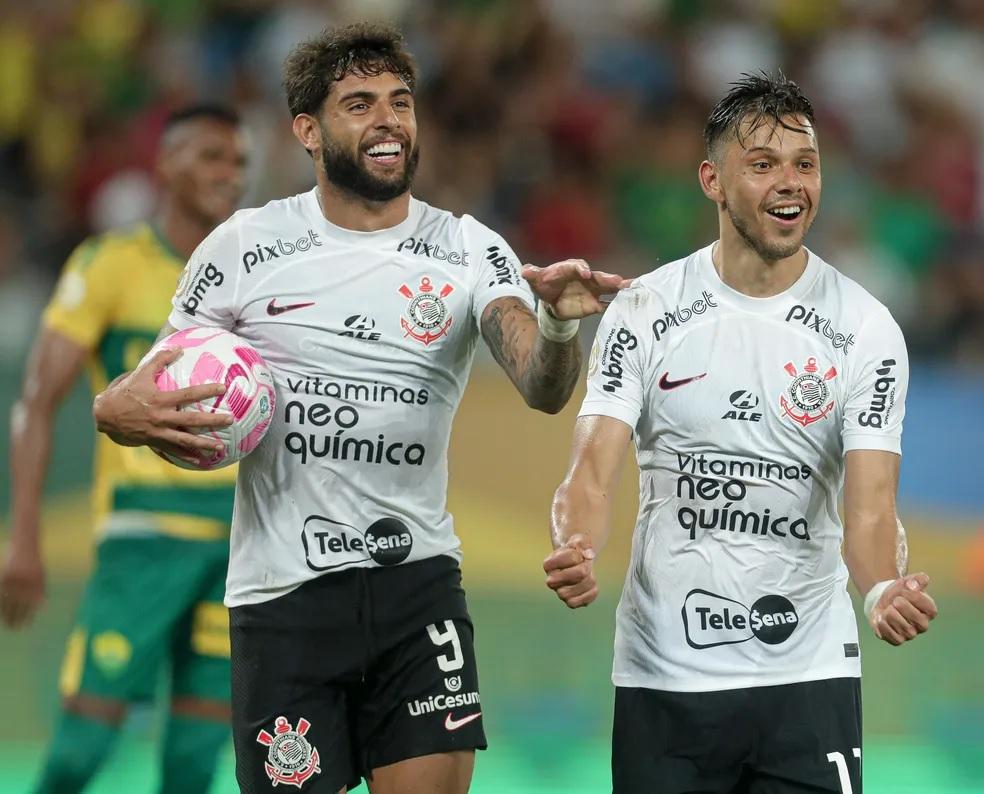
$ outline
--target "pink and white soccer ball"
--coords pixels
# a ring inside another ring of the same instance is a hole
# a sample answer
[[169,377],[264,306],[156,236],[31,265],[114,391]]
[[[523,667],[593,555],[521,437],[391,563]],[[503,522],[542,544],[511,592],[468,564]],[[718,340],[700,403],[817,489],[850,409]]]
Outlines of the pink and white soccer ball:
[[228,426],[203,432],[223,443],[224,448],[214,453],[198,452],[196,464],[162,453],[163,457],[181,468],[208,470],[221,468],[239,461],[258,446],[270,426],[276,404],[273,378],[265,362],[254,348],[235,334],[221,329],[198,327],[176,332],[160,341],[148,355],[152,355],[162,347],[182,347],[183,355],[156,375],[156,385],[163,391],[171,391],[185,387],[222,382],[227,388],[224,394],[212,399],[183,406],[181,410],[231,414],[235,420]]

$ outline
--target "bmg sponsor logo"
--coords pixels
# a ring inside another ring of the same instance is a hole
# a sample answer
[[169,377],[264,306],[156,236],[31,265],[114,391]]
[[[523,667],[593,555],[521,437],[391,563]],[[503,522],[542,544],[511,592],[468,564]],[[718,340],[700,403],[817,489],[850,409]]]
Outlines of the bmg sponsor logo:
[[657,342],[667,333],[670,328],[682,326],[696,315],[701,315],[711,308],[717,308],[719,304],[715,302],[713,294],[705,290],[700,298],[688,305],[677,307],[673,312],[665,312],[663,317],[653,322],[652,329]]
[[396,565],[406,560],[412,550],[413,538],[407,526],[400,520],[390,517],[381,518],[373,523],[363,532],[350,525],[319,515],[311,515],[305,521],[301,537],[308,567],[315,571],[326,571],[370,560],[382,566]]
[[861,411],[858,416],[858,422],[862,427],[882,428],[884,423],[889,417],[895,402],[896,389],[895,387],[896,379],[893,374],[897,362],[893,359],[884,359],[875,374],[879,376],[874,385],[871,401],[867,411]]
[[622,380],[624,373],[623,362],[627,352],[635,350],[638,346],[638,338],[624,327],[617,327],[610,332],[601,356],[602,376],[609,380],[601,386],[605,392],[613,393],[623,385]]
[[702,589],[694,589],[688,593],[681,611],[688,645],[696,649],[705,649],[730,644],[736,644],[755,639],[768,645],[777,645],[787,641],[800,623],[793,603],[783,595],[766,595],[759,598],[749,607],[736,600],[724,597]]
[[323,245],[317,233],[309,228],[306,235],[294,240],[285,240],[278,238],[273,244],[258,243],[253,250],[247,251],[241,259],[248,275],[259,264],[268,262],[281,257],[288,257],[297,252],[303,252]]
[[799,322],[819,335],[827,338],[835,349],[843,349],[846,355],[855,343],[854,333],[846,335],[835,331],[831,324],[830,319],[822,316],[812,307],[808,310],[803,305],[795,305],[787,312],[786,322]]
[[487,248],[485,253],[487,262],[492,266],[494,273],[494,278],[487,284],[490,287],[507,284],[511,284],[516,285],[520,283],[518,271],[514,263],[505,255],[501,251],[498,246],[492,245]]
[[397,248],[397,252],[404,252],[441,261],[446,261],[451,265],[469,266],[468,257],[470,252],[464,251],[450,251],[443,249],[439,243],[431,243],[425,239],[410,237],[400,242]]
[[221,285],[224,281],[223,273],[211,263],[201,265],[185,286],[185,299],[181,301],[180,305],[184,312],[190,315],[195,315],[209,287]]

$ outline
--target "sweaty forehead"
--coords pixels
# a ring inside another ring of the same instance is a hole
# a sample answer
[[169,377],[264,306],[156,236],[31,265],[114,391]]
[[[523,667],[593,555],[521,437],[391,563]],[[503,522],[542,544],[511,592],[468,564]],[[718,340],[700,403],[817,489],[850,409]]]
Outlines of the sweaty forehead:
[[378,74],[367,74],[357,71],[351,71],[332,84],[330,94],[333,98],[337,99],[353,92],[367,92],[382,95],[388,94],[399,89],[409,89],[406,83],[397,75],[388,71],[383,71]]
[[742,152],[761,147],[779,150],[798,150],[804,148],[818,148],[813,126],[808,119],[800,116],[790,115],[781,117],[780,123],[770,116],[748,116],[739,123],[735,141]]

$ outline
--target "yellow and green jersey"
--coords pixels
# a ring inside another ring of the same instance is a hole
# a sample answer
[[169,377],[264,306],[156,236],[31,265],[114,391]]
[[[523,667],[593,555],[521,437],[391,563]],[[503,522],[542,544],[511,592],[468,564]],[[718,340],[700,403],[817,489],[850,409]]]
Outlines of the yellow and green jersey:
[[[87,239],[73,253],[66,264],[53,297],[43,316],[44,325],[90,350],[89,369],[94,392],[98,392],[119,375],[134,368],[154,342],[171,309],[171,299],[185,263],[149,224],[142,224]],[[147,447],[121,447],[102,434],[97,438],[94,475],[94,511],[97,529],[107,535],[157,533],[192,539],[213,540],[227,536],[231,521],[236,465],[212,472],[183,471],[159,457]]]

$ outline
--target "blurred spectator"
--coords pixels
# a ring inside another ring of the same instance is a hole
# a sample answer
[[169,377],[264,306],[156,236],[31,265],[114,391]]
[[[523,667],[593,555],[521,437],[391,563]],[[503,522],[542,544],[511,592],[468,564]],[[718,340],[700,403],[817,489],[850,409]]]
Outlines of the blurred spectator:
[[252,204],[309,188],[309,164],[292,136],[280,85],[280,63],[292,44],[320,28],[366,15],[402,24],[422,67],[418,100],[423,156],[416,192],[425,199],[507,229],[522,259],[539,262],[575,255],[632,276],[709,242],[715,213],[696,185],[702,126],[711,103],[741,72],[780,69],[799,80],[817,107],[825,171],[825,205],[809,245],[892,307],[913,342],[913,355],[984,362],[984,66],[984,4],[976,0],[839,0],[829,3],[790,3],[777,0],[351,0],[50,0],[39,5],[0,0],[0,178],[4,198],[0,226],[0,303],[21,306],[18,296],[47,286],[71,245],[86,234],[147,213],[154,199],[151,154],[164,115],[174,106],[200,98],[235,101],[248,121],[255,147]]

